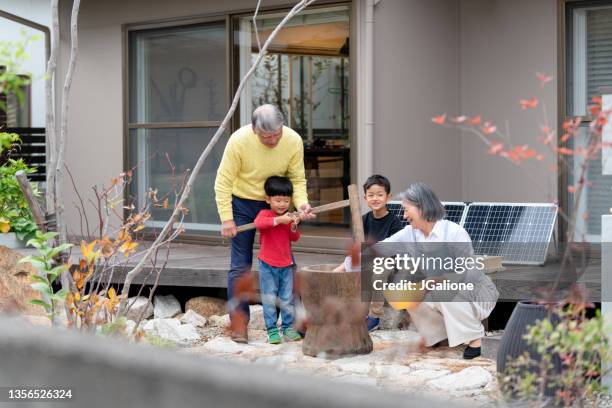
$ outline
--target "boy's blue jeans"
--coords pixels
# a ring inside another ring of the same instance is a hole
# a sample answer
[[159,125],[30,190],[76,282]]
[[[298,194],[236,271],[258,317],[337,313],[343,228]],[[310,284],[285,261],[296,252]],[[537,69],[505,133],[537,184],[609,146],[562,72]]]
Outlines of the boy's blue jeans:
[[259,259],[259,273],[260,291],[263,308],[264,318],[267,331],[277,327],[277,299],[280,307],[282,322],[282,331],[292,326],[294,319],[293,288],[293,266],[279,268],[270,265]]

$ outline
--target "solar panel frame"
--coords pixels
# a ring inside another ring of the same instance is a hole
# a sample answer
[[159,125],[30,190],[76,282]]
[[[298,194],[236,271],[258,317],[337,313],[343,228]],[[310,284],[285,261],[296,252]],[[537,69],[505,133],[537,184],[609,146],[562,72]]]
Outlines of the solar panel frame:
[[[512,236],[516,236],[516,228],[509,229],[508,231],[503,231],[503,241],[486,241],[498,246],[499,253],[489,253],[486,255],[504,255],[503,264],[531,265],[542,265],[545,263],[556,221],[558,206],[552,203],[520,203],[498,202],[472,202],[468,206],[463,219],[462,225],[470,235],[476,255],[483,255],[481,248],[485,246],[479,243],[483,241],[478,237],[473,235],[473,228],[467,224],[471,215],[470,211],[476,211],[476,207],[483,207],[495,210],[500,207],[512,207],[511,212],[506,217],[506,219],[517,219],[517,210],[521,208],[550,208],[550,214],[548,219],[534,218],[532,222],[542,222],[542,234],[531,233],[532,229],[519,231],[517,236],[522,236],[521,233],[530,234],[532,235],[527,237],[534,240],[523,240],[512,241]],[[533,248],[535,244],[539,251],[540,257],[536,260],[525,260],[525,250],[528,248]],[[516,253],[516,258],[512,258],[507,255],[505,257],[503,251],[512,251],[512,243],[517,243],[514,248],[522,253]],[[534,243],[530,247],[526,247],[525,243]],[[516,223],[520,223],[520,218],[518,218]],[[524,228],[524,223],[519,225]],[[524,216],[521,212],[518,216]],[[489,246],[488,249],[496,249]],[[502,249],[501,244],[505,244]],[[523,255],[523,259],[519,258]]]

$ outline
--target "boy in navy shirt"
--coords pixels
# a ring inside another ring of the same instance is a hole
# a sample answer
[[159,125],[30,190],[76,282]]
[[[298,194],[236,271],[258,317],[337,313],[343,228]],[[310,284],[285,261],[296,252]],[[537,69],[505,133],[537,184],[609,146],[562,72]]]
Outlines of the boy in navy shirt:
[[[363,186],[365,202],[371,211],[363,215],[363,226],[366,245],[372,245],[389,237],[404,228],[403,227],[398,217],[388,211],[387,204],[392,196],[390,182],[386,177],[377,174],[369,177]],[[380,320],[384,313],[383,309],[384,301],[378,302],[372,301],[367,319],[368,330],[372,331],[378,328]],[[337,271],[345,271],[344,264],[335,269]]]

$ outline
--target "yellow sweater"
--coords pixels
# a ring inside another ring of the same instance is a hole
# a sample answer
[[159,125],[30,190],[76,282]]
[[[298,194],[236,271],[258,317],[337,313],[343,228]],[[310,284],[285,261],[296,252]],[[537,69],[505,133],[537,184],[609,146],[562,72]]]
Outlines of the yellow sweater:
[[287,177],[291,180],[294,190],[293,201],[296,208],[308,202],[306,190],[306,183],[303,156],[303,140],[295,131],[287,127],[283,127],[283,134],[278,144],[273,148],[269,148],[261,143],[249,124],[240,128],[230,136],[217,172],[215,183],[216,202],[221,221],[233,220],[231,198],[232,194],[241,198],[256,200],[265,200],[264,184],[267,178],[274,175]]

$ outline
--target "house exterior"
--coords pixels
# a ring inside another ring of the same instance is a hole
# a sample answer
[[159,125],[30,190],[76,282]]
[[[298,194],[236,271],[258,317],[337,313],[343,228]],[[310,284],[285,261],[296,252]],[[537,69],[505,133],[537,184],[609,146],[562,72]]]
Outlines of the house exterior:
[[[555,154],[518,166],[487,153],[486,146],[472,134],[434,124],[430,117],[446,112],[450,116],[481,115],[512,136],[508,143],[546,149],[538,142],[544,117],[522,109],[518,100],[537,97],[546,110],[547,124],[560,128],[565,117],[579,114],[587,119],[586,101],[612,82],[612,1],[528,0],[382,0],[320,1],[295,18],[273,43],[268,56],[245,91],[232,122],[232,131],[249,122],[251,109],[260,102],[279,103],[289,122],[305,139],[309,193],[315,204],[342,199],[346,183],[362,184],[369,174],[378,173],[388,176],[396,193],[418,180],[431,184],[443,201],[528,202],[558,202],[565,209],[572,198],[566,187],[572,183],[578,162],[561,167]],[[79,57],[72,88],[66,161],[80,192],[91,192],[91,186],[106,184],[120,172],[136,167],[132,196],[141,200],[149,188],[167,189],[171,184],[166,152],[179,173],[190,169],[223,118],[240,79],[252,60],[257,47],[250,20],[256,1],[183,0],[170,3],[160,0],[82,2],[79,20]],[[201,242],[217,239],[219,226],[211,185],[229,133],[218,144],[200,174],[191,202],[186,237]],[[612,180],[601,172],[601,163],[596,161],[589,171],[593,181],[583,201],[590,216],[581,227],[592,242],[601,239],[601,215],[607,213],[612,197]],[[346,230],[346,215],[338,213],[320,220],[309,232],[312,247],[329,247],[325,238]],[[295,2],[264,0],[258,20],[261,41]],[[78,234],[80,214],[71,203],[78,200],[67,179],[65,204],[70,229]],[[69,33],[63,29],[60,72],[65,73],[69,52]],[[71,1],[60,1],[60,19],[67,28]],[[168,212],[155,210],[152,225],[161,225]],[[536,77],[537,71],[555,78],[543,88]]]
[[[25,1],[13,0],[3,0],[0,4],[0,23],[2,27],[0,37],[1,41],[20,41],[27,37],[38,38],[28,43],[25,52],[29,57],[22,67],[23,73],[29,75],[31,79],[31,83],[24,92],[25,100],[21,109],[14,109],[20,112],[7,120],[7,124],[11,127],[45,127],[44,76],[47,58],[46,28],[50,23],[49,2],[40,0]],[[26,21],[18,20],[19,16]]]

